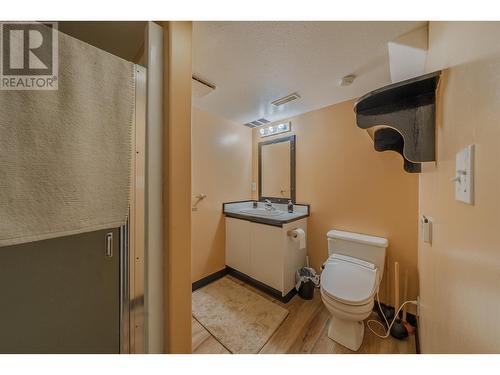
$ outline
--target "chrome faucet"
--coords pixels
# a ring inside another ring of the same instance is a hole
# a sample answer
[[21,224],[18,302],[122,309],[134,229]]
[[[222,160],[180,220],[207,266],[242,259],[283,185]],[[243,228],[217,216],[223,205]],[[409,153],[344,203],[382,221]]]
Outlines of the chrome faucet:
[[272,202],[268,199],[265,199],[265,209],[268,210],[272,210],[276,209],[272,206]]

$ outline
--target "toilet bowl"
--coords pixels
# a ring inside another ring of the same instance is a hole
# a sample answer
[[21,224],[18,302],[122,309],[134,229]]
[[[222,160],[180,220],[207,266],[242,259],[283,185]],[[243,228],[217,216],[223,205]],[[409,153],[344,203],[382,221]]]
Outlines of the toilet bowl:
[[329,250],[330,256],[324,264],[324,269],[321,275],[321,295],[323,303],[331,315],[328,333],[329,338],[354,351],[358,350],[362,343],[364,335],[364,320],[371,314],[374,303],[374,297],[378,289],[383,270],[385,255],[385,250],[388,244],[386,239],[354,233],[338,231],[333,230],[328,233]]

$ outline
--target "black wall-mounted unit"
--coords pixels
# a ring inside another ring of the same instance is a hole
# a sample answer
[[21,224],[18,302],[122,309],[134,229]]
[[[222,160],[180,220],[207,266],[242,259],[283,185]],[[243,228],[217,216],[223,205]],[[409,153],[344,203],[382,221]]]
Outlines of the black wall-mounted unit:
[[402,136],[397,130],[390,128],[382,128],[376,130],[374,134],[374,146],[375,150],[380,152],[385,151],[394,151],[399,153],[403,157],[404,161],[403,167],[406,172],[411,173],[421,173],[421,163],[415,163],[411,162],[404,157],[403,152],[404,141]]
[[404,169],[412,174],[421,172],[420,162],[435,161],[435,105],[436,91],[440,75],[439,71],[408,80],[396,83],[371,92],[360,98],[355,104],[354,108],[358,127],[366,129],[376,126],[384,126],[384,128],[377,129],[374,134],[374,146],[377,151],[391,150],[400,153],[404,159]]

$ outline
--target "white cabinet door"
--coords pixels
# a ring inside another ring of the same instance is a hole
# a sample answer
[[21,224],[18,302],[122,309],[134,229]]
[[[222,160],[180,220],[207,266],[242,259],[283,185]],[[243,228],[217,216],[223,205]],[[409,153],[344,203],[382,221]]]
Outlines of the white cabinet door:
[[225,218],[226,224],[226,264],[230,267],[248,275],[250,275],[250,222],[248,221],[227,217]]
[[251,267],[249,276],[279,291],[283,290],[283,264],[284,237],[282,228],[273,226],[254,223],[250,223],[251,229],[251,244],[250,257]]

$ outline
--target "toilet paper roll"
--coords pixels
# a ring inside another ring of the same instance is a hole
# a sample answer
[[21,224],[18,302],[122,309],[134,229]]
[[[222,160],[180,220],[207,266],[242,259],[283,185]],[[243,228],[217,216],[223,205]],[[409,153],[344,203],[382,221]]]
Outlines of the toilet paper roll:
[[306,237],[305,232],[304,230],[300,228],[297,228],[293,230],[292,229],[291,234],[292,240],[295,242],[299,242],[299,249],[305,249],[306,245]]

